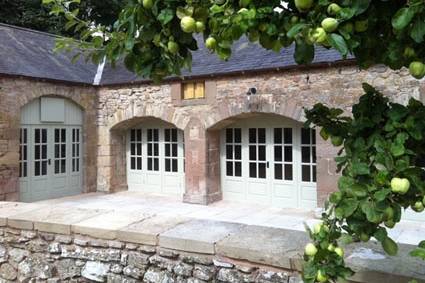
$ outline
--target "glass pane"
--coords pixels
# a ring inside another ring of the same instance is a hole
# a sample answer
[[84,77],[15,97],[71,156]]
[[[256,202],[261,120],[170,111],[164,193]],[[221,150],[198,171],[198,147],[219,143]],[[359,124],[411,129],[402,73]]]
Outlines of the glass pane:
[[136,158],[135,157],[131,157],[131,163],[130,167],[132,170],[136,169]]
[[242,176],[242,167],[241,162],[235,162],[235,176],[240,177]]
[[38,145],[35,146],[34,158],[36,159],[40,159],[40,146]]
[[234,137],[234,142],[237,143],[241,143],[241,129],[239,128],[235,128],[234,131],[235,139]]
[[165,137],[164,138],[166,142],[169,142],[170,140],[170,130],[169,129],[165,129],[164,131]]
[[314,182],[316,182],[316,173],[317,175],[316,170],[316,166],[314,165],[312,166],[313,172],[312,171],[313,175],[312,180]]
[[280,164],[275,164],[275,179],[280,180],[282,180],[282,165]]
[[159,144],[155,143],[154,146],[154,155],[157,156],[159,155]]
[[159,130],[158,129],[154,129],[154,141],[159,141]]
[[284,128],[284,143],[287,144],[292,144],[292,128]]
[[264,161],[266,160],[266,146],[259,146],[259,160]]
[[165,159],[165,170],[166,172],[170,172],[171,170],[171,164],[170,159]]
[[310,161],[310,147],[303,147],[301,148],[302,158],[302,162],[305,163],[309,163]]
[[137,143],[137,149],[136,154],[140,156],[141,154],[142,156],[142,144],[141,143]]
[[177,129],[172,129],[172,140],[173,142],[177,142],[178,140]]
[[154,171],[159,171],[159,160],[160,159],[156,158],[154,160]]
[[293,180],[293,166],[290,164],[286,164],[284,165],[285,171],[285,180]]
[[55,144],[55,158],[59,158],[60,156],[60,149],[59,144]]
[[310,166],[308,165],[302,165],[302,181],[306,182],[310,182]]
[[151,157],[152,153],[152,144],[150,144],[152,143],[148,144],[148,155],[150,155]]
[[253,146],[249,146],[249,160],[257,160],[256,153],[256,147],[255,145]]
[[59,168],[60,168],[59,164],[59,160],[55,160],[54,164],[55,162],[54,168],[55,166],[55,174],[58,174],[59,172]]
[[152,141],[152,129],[148,129],[148,138],[147,136],[148,141]]
[[143,130],[139,129],[136,131],[137,137],[136,135],[137,141],[141,142],[142,140],[142,131]]
[[23,163],[23,177],[27,177],[27,163]]
[[280,146],[275,146],[274,149],[274,160],[277,161],[282,161],[282,147]]
[[226,143],[232,143],[233,141],[233,129],[226,129]]
[[63,144],[61,146],[61,157],[64,158],[66,157],[66,146],[67,145]]
[[34,170],[34,175],[36,176],[40,176],[40,161],[36,161],[35,163]]
[[67,160],[63,159],[61,161],[61,173],[66,173],[66,161]]
[[233,162],[229,161],[227,161],[226,164],[226,176],[233,176]]
[[292,152],[292,147],[290,146],[285,146],[284,151],[285,149],[285,155],[284,155],[286,163],[287,162],[291,162],[293,161]]
[[316,147],[312,147],[312,155],[313,163],[316,163]]
[[301,131],[301,143],[304,144],[310,144],[310,129],[308,129],[302,128]]
[[252,178],[256,178],[257,176],[257,168],[256,163],[249,163],[249,176]]
[[27,145],[23,146],[23,160],[27,160],[27,146],[25,146]]
[[48,158],[47,157],[47,145],[42,145],[42,154],[41,158],[44,159]]
[[249,143],[256,143],[257,140],[256,135],[256,129],[254,128],[250,128],[249,131]]
[[312,144],[314,144],[315,146],[316,142],[316,130],[312,129],[311,131],[312,139]]
[[234,154],[235,156],[233,157],[237,160],[241,160],[241,150],[242,152],[241,148],[243,148],[239,145],[235,145],[237,146],[234,146],[235,153]]
[[35,129],[35,138],[34,136],[35,143],[40,143],[40,131],[39,129]]
[[264,163],[260,163],[258,164],[259,168],[259,178],[265,179],[266,177],[266,164]]
[[23,136],[24,143],[27,143],[27,129],[24,129],[24,138]]
[[258,142],[261,143],[265,143],[266,141],[266,129],[264,128],[259,128],[258,131]]
[[172,162],[172,171],[174,172],[178,172],[178,164],[177,159],[173,159]]
[[59,133],[59,129],[55,129],[54,132],[54,134],[55,138],[54,136],[55,142],[56,143],[58,143],[60,140]]
[[177,157],[178,155],[177,153],[178,149],[178,145],[176,144],[172,144],[172,156]]
[[282,132],[280,128],[275,128],[274,131],[274,143],[277,144],[281,144],[282,142]]
[[231,145],[227,145],[226,148],[226,159],[233,159],[233,146]]
[[166,157],[170,157],[171,151],[170,147],[172,146],[169,144],[165,144],[165,155]]
[[47,175],[47,161],[42,161],[42,170],[41,174],[44,176]]
[[134,128],[133,130],[132,128],[131,133],[130,140],[133,141],[135,141],[136,137]]
[[42,141],[43,143],[47,143],[47,129],[42,129]]
[[142,158],[141,157],[137,157],[136,162],[137,160],[137,170],[142,170]]
[[152,158],[148,158],[148,170],[152,171]]
[[61,132],[61,138],[62,142],[66,142],[66,129],[62,129]]

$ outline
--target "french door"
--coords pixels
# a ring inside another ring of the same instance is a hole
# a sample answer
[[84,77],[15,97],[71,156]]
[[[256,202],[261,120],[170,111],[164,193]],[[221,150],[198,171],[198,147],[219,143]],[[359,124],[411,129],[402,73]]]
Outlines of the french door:
[[184,187],[184,150],[183,131],[158,123],[157,125],[135,128],[130,130],[128,135],[127,166],[127,174],[129,190],[151,192],[160,194],[181,195]]
[[20,179],[21,201],[34,201],[70,195],[80,192],[82,187],[81,156],[81,127],[75,126],[22,125],[20,132]]
[[253,121],[246,121],[237,123],[222,131],[221,163],[222,171],[222,187],[224,199],[271,205],[279,207],[303,207],[312,208],[316,206],[316,185],[315,130],[303,129],[297,124],[291,121],[274,121],[257,119]]

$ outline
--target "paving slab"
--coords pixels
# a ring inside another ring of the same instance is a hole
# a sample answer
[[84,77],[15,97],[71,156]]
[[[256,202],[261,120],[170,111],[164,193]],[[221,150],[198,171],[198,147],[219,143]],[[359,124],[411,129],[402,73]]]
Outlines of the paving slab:
[[239,231],[245,226],[241,224],[208,220],[192,220],[179,225],[159,235],[159,246],[172,249],[198,253],[211,254],[215,254],[215,244],[226,237]]
[[[0,226],[6,226],[7,224],[8,218],[14,215],[19,214],[30,211],[39,209],[45,206],[45,205],[33,203],[29,203],[9,202],[0,202]],[[28,224],[21,229],[33,229],[33,225],[28,223]]]
[[191,218],[183,217],[174,217],[159,215],[157,215],[150,218],[134,223],[122,228],[117,230],[117,239],[122,241],[126,241],[134,243],[149,245],[158,245],[158,236],[163,233],[175,227],[180,224],[184,223],[191,220]]
[[92,209],[93,210],[56,206],[47,206],[49,207],[42,206],[41,208],[34,210],[10,216],[7,221],[8,226],[20,229],[28,229],[28,227],[33,227],[33,229],[45,232],[64,234],[71,234],[71,225],[86,219],[93,217],[102,213],[106,213],[108,211]]
[[73,224],[71,228],[72,232],[76,233],[104,239],[116,239],[118,230],[135,222],[138,222],[147,218],[151,217],[152,215],[146,213],[140,212],[134,212],[114,211],[95,216],[77,223]]
[[216,248],[217,254],[223,256],[240,260],[245,260],[257,263],[288,269],[292,269],[294,264],[293,260],[301,259],[304,246],[309,240],[307,234],[304,232],[282,229],[257,226],[245,226],[237,233],[235,233],[223,239],[217,243]]

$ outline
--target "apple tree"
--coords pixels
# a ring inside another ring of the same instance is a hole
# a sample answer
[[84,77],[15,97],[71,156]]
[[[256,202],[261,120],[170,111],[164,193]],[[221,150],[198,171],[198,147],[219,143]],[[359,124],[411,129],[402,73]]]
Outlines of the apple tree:
[[[63,15],[67,20],[67,28],[79,35],[79,41],[63,38],[57,41],[57,49],[70,50],[77,47],[89,58],[97,63],[105,58],[111,65],[122,60],[130,71],[157,81],[171,75],[179,75],[182,69],[190,69],[192,61],[191,53],[199,48],[197,38],[202,37],[207,48],[223,60],[230,58],[233,43],[243,36],[267,49],[277,51],[295,44],[294,60],[299,64],[310,64],[314,58],[315,46],[336,49],[344,59],[350,54],[354,56],[359,67],[365,69],[375,64],[383,64],[393,69],[409,68],[411,75],[418,79],[425,77],[425,2],[421,0],[398,1],[386,0],[148,0],[130,0],[117,16],[113,25],[103,25],[98,22],[85,20],[80,17],[80,0],[43,0],[54,15]],[[342,116],[344,111],[319,104],[306,111],[307,125],[320,127],[322,137],[341,147],[341,152],[336,159],[341,175],[338,181],[339,190],[331,195],[322,216],[322,222],[309,231],[312,242],[305,247],[303,278],[305,282],[333,282],[353,275],[352,270],[345,266],[341,239],[366,242],[372,237],[377,239],[389,255],[397,254],[397,245],[388,235],[387,230],[393,227],[400,221],[403,210],[409,207],[419,212],[424,210],[425,182],[419,159],[425,155],[425,106],[413,99],[405,106],[391,102],[372,87],[364,84],[365,93],[353,107],[352,116]],[[425,258],[425,242],[410,254]]]

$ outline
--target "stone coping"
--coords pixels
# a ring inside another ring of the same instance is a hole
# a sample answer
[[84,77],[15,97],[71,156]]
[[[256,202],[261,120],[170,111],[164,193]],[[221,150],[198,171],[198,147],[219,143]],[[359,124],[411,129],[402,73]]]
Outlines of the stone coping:
[[[308,240],[307,234],[299,231],[208,220],[186,218],[161,215],[150,215],[145,213],[90,209],[72,209],[66,206],[31,203],[0,202],[0,226],[8,226],[13,228],[61,234],[81,234],[101,239],[114,240],[147,245],[154,245],[159,247],[187,252],[213,255],[296,271],[300,271],[303,249]],[[386,256],[377,242],[371,242],[366,244],[357,244],[346,247],[346,261],[357,273],[351,280],[357,282],[407,282],[414,277],[419,282],[425,282],[425,262],[412,258],[408,254],[413,247],[406,245],[400,245],[399,256],[393,257]]]

